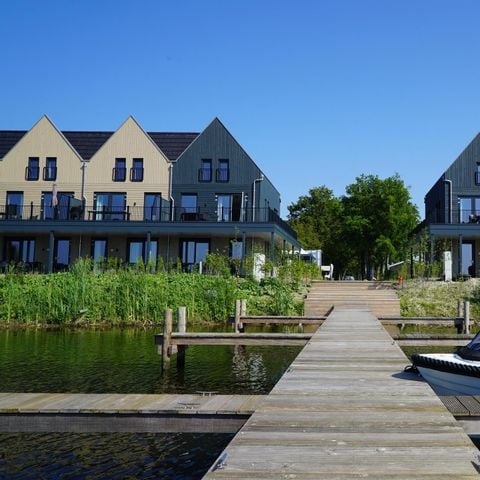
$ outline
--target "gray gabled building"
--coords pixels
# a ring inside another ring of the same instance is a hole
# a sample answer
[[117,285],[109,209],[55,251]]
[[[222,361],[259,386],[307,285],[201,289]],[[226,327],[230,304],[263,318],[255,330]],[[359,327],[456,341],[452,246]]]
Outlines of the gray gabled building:
[[428,192],[425,197],[425,223],[431,240],[448,239],[451,246],[454,276],[478,276],[480,269],[480,134],[478,134],[451,165],[446,170]]

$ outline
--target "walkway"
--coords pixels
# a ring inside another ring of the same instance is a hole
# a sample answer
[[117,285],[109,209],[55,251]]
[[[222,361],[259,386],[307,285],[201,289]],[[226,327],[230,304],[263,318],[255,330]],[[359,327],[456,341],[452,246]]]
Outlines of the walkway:
[[318,330],[265,400],[261,404],[219,458],[217,470],[207,473],[205,478],[214,479],[327,479],[331,480],[356,478],[381,479],[479,479],[474,463],[478,462],[477,449],[431,389],[425,382],[406,379],[401,373],[408,360],[371,312],[367,310],[336,309]]

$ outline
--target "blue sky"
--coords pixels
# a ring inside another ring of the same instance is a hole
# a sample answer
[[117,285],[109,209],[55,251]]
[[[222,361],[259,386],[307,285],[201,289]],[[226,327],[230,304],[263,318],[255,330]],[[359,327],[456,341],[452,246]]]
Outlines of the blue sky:
[[428,189],[480,129],[480,38],[479,29],[480,3],[476,0],[335,0],[327,1],[239,0],[143,1],[104,0],[28,1],[3,2],[0,12],[1,28],[0,129],[28,129],[46,112],[61,130],[115,130],[131,113],[147,131],[200,131],[217,115],[282,193],[282,214],[286,216],[286,206],[315,186],[326,185],[338,195],[362,173],[385,177],[398,172],[410,188],[413,199],[423,216],[423,198]]

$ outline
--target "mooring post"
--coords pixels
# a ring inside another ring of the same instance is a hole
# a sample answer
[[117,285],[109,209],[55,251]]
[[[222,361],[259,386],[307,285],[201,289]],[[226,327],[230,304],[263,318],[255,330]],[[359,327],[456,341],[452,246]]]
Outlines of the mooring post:
[[[247,301],[246,299],[242,299],[241,302],[240,315],[241,317],[245,317],[247,314]],[[240,332],[244,332],[244,326],[242,322],[240,322],[239,327]]]
[[457,329],[457,333],[461,334],[463,332],[464,328],[463,308],[462,310],[463,305],[461,300],[457,300],[457,319],[459,319],[455,322]]
[[170,346],[171,348],[172,321],[172,309],[165,309],[164,327],[163,332],[162,355],[162,359],[164,364],[168,363],[170,358],[171,351]]
[[[178,309],[178,333],[186,333],[186,324],[187,320],[186,315],[186,307],[181,305]],[[186,345],[177,345],[177,367],[183,367],[185,364],[185,355]]]
[[236,333],[240,333],[240,326],[241,306],[241,300],[236,299],[238,300],[235,300],[235,307],[234,326],[234,332]]
[[469,301],[465,299],[464,304],[464,320],[463,331],[466,335],[470,333],[470,310]]

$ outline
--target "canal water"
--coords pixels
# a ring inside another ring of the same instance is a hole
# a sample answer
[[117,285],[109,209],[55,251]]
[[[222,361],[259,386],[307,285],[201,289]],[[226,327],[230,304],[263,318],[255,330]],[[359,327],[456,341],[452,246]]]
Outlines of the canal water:
[[[300,351],[302,347],[269,347],[197,346],[187,348],[185,369],[177,370],[175,360],[162,374],[160,357],[152,339],[157,330],[148,329],[72,330],[0,330],[0,392],[159,393],[194,393],[200,391],[236,394],[265,394],[269,392]],[[234,435],[227,434],[55,434],[0,434],[0,480],[22,479],[192,479],[201,478]]]

